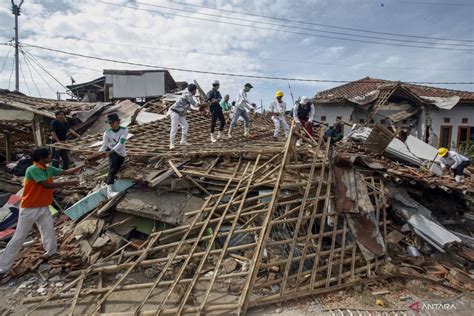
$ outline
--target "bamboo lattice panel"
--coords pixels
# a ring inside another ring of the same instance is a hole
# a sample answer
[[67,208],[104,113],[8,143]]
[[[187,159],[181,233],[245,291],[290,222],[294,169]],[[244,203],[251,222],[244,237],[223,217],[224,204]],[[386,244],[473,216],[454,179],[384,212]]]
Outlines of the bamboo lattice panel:
[[[188,220],[186,225],[153,233],[139,251],[132,251],[125,255],[113,255],[110,260],[127,258],[124,263],[97,264],[75,275],[80,274],[75,296],[76,300],[92,295],[96,297],[87,308],[86,314],[96,313],[115,291],[142,289],[143,293],[138,301],[127,308],[136,314],[231,313],[245,313],[249,307],[323,292],[348,282],[355,277],[366,277],[377,270],[380,258],[365,260],[350,231],[345,216],[334,211],[333,174],[329,164],[330,144],[323,142],[321,135],[318,140],[312,139],[311,150],[305,151],[305,156],[295,149],[296,136],[293,125],[289,139],[282,149],[269,159],[263,161],[261,153],[254,159],[241,159],[219,179],[219,168],[209,169],[208,180],[225,183],[220,192],[209,195],[201,209],[187,213]],[[369,175],[365,179],[370,189],[370,197],[376,208],[377,223],[385,228],[385,215],[382,183]],[[98,273],[110,273],[123,270],[122,276],[105,288],[82,288],[84,279],[96,278]],[[153,267],[158,271],[157,276],[149,283],[125,285],[125,281],[135,270]],[[238,267],[228,268],[229,257],[239,261]],[[181,170],[193,177],[193,166]],[[200,178],[207,178],[201,172]],[[73,301],[72,310],[77,302]]]

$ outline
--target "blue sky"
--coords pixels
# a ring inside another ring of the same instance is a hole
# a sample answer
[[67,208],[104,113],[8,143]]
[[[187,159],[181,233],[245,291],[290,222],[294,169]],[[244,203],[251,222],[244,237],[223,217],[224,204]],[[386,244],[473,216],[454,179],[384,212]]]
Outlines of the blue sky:
[[[20,18],[21,42],[88,55],[170,67],[209,71],[292,78],[342,80],[355,80],[367,76],[392,80],[442,82],[474,82],[474,55],[472,51],[447,50],[393,46],[318,37],[310,34],[383,42],[388,41],[329,33],[315,32],[309,29],[376,37],[389,37],[383,34],[365,33],[264,18],[181,4],[177,2],[334,26],[425,37],[470,40],[471,42],[447,42],[451,44],[466,44],[472,46],[441,46],[442,40],[408,37],[391,37],[405,41],[393,43],[423,46],[474,49],[474,2],[466,0],[451,1],[445,0],[408,1],[390,0],[323,0],[305,1],[261,0],[257,1],[239,0],[218,1],[188,0],[173,1],[159,0],[128,1],[124,0],[103,0],[120,5],[124,4],[133,8],[120,7],[91,0],[74,1],[70,0],[25,0]],[[102,68],[138,69],[135,67],[59,54],[30,47],[26,49],[56,78],[65,85],[70,83],[71,75],[77,82],[88,81],[100,76]],[[286,100],[291,103],[287,81],[251,79],[171,71],[176,80],[191,81],[195,78],[206,91],[214,79],[221,80],[221,92],[230,94],[233,100],[240,86],[249,81],[256,87],[249,96],[254,102],[267,104],[272,100],[274,92],[281,89],[286,93]],[[55,97],[54,91],[64,91],[62,86],[38,68],[47,83],[23,62],[20,88],[22,92],[36,96]],[[7,42],[13,35],[13,17],[9,0],[0,3],[0,42]],[[291,81],[291,87],[295,97],[303,95],[312,96],[317,92],[338,85],[333,83],[303,82]],[[14,88],[14,76],[9,80],[13,63],[11,52],[0,75],[0,88]],[[443,85],[448,88],[474,91],[474,85]],[[10,48],[0,45],[1,67]],[[437,43],[437,45],[412,43],[404,40]],[[256,28],[233,25],[242,24],[260,27]],[[274,31],[262,28],[279,29]]]

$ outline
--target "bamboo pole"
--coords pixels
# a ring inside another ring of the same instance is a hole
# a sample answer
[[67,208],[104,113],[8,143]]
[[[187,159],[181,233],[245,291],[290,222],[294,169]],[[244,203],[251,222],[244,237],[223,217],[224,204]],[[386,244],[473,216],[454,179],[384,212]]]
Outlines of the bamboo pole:
[[[227,212],[230,208],[230,204],[228,203],[223,215],[215,228],[215,232],[207,246],[204,254],[200,261],[191,283],[187,288],[186,292],[184,293],[184,297],[179,298],[181,301],[179,305],[177,314],[181,314],[181,313],[194,286],[201,270],[204,265],[206,259],[210,252],[212,247],[218,231],[220,227],[223,222],[223,218]],[[176,286],[182,276],[191,256],[189,256],[182,265],[180,270],[175,280],[169,289],[156,312],[158,316],[163,309]],[[247,177],[242,176],[237,186],[239,188]],[[249,169],[250,161],[245,167],[243,175],[245,175]],[[197,246],[197,241],[193,246],[193,247],[190,253],[193,254]],[[253,173],[251,173],[247,180],[250,183],[253,177]],[[239,190],[235,190],[234,194],[231,196],[230,201],[234,198],[238,191]],[[198,236],[202,236],[206,227],[206,226],[205,225]],[[210,212],[209,220],[212,215]]]
[[[298,288],[300,283],[300,279],[303,267],[306,260],[306,254],[308,250],[308,246],[312,237],[312,228],[317,217],[317,213],[319,205],[319,200],[322,188],[323,183],[319,181],[315,196],[317,199],[313,209],[311,213],[311,216],[306,235],[306,241],[305,241],[302,253],[301,260],[299,264],[298,270],[298,274],[296,287]],[[325,155],[323,159],[323,166],[320,172],[320,178],[324,180],[326,168],[326,161],[329,150],[330,142],[327,142],[326,145]],[[326,198],[330,193],[330,186],[328,185],[325,193],[324,200],[326,200]]]
[[259,265],[264,248],[263,245],[268,238],[270,232],[269,223],[276,207],[277,207],[280,187],[279,187],[282,180],[285,168],[284,168],[289,159],[289,151],[291,146],[294,142],[293,133],[295,126],[294,122],[293,122],[285,147],[276,182],[273,191],[271,203],[268,208],[268,212],[262,225],[263,229],[259,235],[257,245],[250,266],[249,275],[243,289],[239,302],[238,314],[245,313],[247,309],[249,297],[257,276],[259,269],[258,265]]
[[128,269],[120,278],[110,289],[107,293],[105,293],[102,297],[96,304],[93,309],[93,313],[98,312],[100,308],[100,307],[112,293],[125,279],[131,272],[146,256],[151,247],[159,238],[161,234],[157,234],[154,236],[149,240],[147,245],[143,252],[140,256]]
[[[228,248],[231,238],[235,230],[245,202],[245,198],[248,194],[251,182],[254,179],[251,177],[248,182],[242,198],[242,201],[236,213],[236,216],[233,222],[229,231],[229,234],[226,239],[222,248],[221,254],[220,254],[214,269],[212,278],[207,288],[203,301],[200,306],[199,313],[202,312],[208,299],[214,283],[218,274],[218,270],[220,266]],[[256,167],[260,159],[260,154],[256,160],[252,173],[252,177],[255,173]]]

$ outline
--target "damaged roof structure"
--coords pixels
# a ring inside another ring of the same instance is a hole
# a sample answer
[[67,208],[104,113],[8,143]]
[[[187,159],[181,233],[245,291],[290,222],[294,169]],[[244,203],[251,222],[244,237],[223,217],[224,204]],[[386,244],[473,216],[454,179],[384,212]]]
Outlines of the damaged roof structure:
[[31,151],[34,146],[43,146],[48,143],[49,133],[49,124],[55,117],[55,112],[59,110],[64,110],[71,124],[74,128],[87,124],[98,113],[103,110],[107,103],[72,102],[68,101],[61,101],[27,96],[21,93],[4,90],[0,90],[0,124],[1,130],[0,134],[3,138],[1,142],[1,151],[7,161],[11,160],[15,154],[20,154]]
[[71,127],[82,134],[86,134],[103,132],[107,126],[105,118],[110,113],[118,113],[122,118],[124,127],[133,122],[141,123],[154,121],[163,117],[153,113],[141,113],[143,108],[129,100],[125,100],[116,104],[109,102],[82,102],[55,100],[31,97],[19,93],[6,90],[0,90],[0,134],[1,140],[0,153],[6,161],[11,161],[18,155],[31,152],[31,148],[45,146],[51,142],[49,133],[50,129],[50,122],[55,119],[56,111],[63,110]]
[[[71,189],[62,189],[57,193],[65,211],[57,220],[61,258],[41,273],[45,275],[63,275],[65,284],[23,299],[28,311],[33,312],[60,305],[62,312],[86,314],[101,313],[118,315],[143,314],[224,313],[244,314],[252,307],[338,290],[369,281],[395,278],[418,278],[463,290],[474,285],[466,279],[473,261],[474,242],[465,229],[473,220],[472,206],[473,182],[468,176],[465,183],[456,183],[449,177],[437,176],[425,166],[431,161],[422,157],[393,156],[398,147],[391,143],[397,139],[386,128],[380,126],[369,131],[357,129],[341,143],[326,142],[320,129],[312,136],[293,123],[288,139],[274,140],[271,117],[257,113],[251,114],[252,138],[246,138],[238,127],[234,138],[209,145],[207,129],[210,118],[200,111],[189,117],[191,146],[168,150],[169,120],[164,118],[139,124],[135,121],[129,125],[128,158],[120,172],[115,188],[121,194],[107,201],[105,190],[99,183],[106,175],[105,160],[82,174],[81,186]],[[96,152],[101,140],[100,132],[55,145],[86,157]],[[32,249],[40,249],[41,243],[35,238],[32,248],[24,249],[12,272],[18,276],[37,269],[42,263],[40,256],[31,256]],[[168,95],[160,99],[148,102],[140,113],[163,115],[176,97]],[[388,132],[386,145],[374,146],[370,140]],[[128,296],[127,301],[117,301],[117,294],[125,291],[140,293]],[[303,139],[302,146],[296,146],[297,139]],[[416,158],[421,161],[418,165],[411,162]],[[410,268],[416,260],[418,268]],[[410,255],[416,249],[417,257]]]
[[[104,161],[97,161],[96,166],[81,173],[81,184],[76,188],[59,190],[57,195],[63,210],[57,221],[61,258],[49,265],[41,274],[64,276],[64,284],[23,299],[29,313],[42,312],[46,308],[59,308],[60,313],[131,315],[202,313],[211,314],[243,314],[255,307],[328,292],[383,279],[416,278],[462,291],[474,287],[470,277],[474,256],[474,241],[466,229],[473,221],[472,197],[474,189],[472,176],[457,184],[450,176],[440,176],[430,171],[432,157],[411,153],[408,146],[384,126],[355,128],[342,142],[332,144],[324,139],[324,131],[319,128],[312,136],[293,122],[287,139],[274,140],[271,117],[257,113],[251,113],[252,137],[245,137],[239,124],[234,137],[209,144],[208,137],[209,117],[204,112],[193,113],[189,118],[191,146],[179,146],[173,151],[168,150],[169,120],[164,115],[176,96],[167,95],[146,103],[140,113],[144,115],[159,115],[159,119],[147,122],[130,121],[127,144],[128,158],[120,172],[115,188],[120,194],[112,200],[107,200],[105,188],[99,184],[106,176]],[[98,127],[97,132],[55,145],[85,159],[96,153],[102,137]],[[42,243],[34,238],[32,248],[25,248],[13,268],[13,274],[20,275],[39,269],[43,262],[40,256],[35,256]],[[119,293],[130,293],[125,300],[120,300]],[[295,146],[298,139],[302,140],[302,146]],[[373,142],[384,137],[386,142]],[[13,198],[8,205],[16,204]]]
[[338,118],[351,123],[363,123],[368,126],[379,124],[396,127],[411,135],[429,143],[433,146],[450,148],[458,146],[462,143],[474,141],[474,92],[454,90],[367,77],[334,88],[319,92],[314,97],[317,111],[321,116],[314,119],[332,123]]

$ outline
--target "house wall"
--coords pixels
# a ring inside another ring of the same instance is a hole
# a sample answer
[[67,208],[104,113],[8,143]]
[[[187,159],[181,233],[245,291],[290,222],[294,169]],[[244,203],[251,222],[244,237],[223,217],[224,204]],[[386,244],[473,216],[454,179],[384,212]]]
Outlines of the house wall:
[[[440,136],[440,132],[441,126],[452,126],[451,141],[451,148],[456,148],[458,139],[458,130],[460,126],[470,127],[474,127],[474,104],[467,105],[467,104],[456,105],[456,106],[450,110],[446,110],[440,109],[434,106],[431,107],[431,125],[434,132],[437,136],[439,140]],[[462,123],[463,118],[468,118],[468,123]],[[445,123],[445,118],[449,118],[449,123]],[[438,144],[431,144],[435,146],[439,146],[439,142]],[[471,135],[471,138],[474,139],[474,135]]]
[[109,99],[138,98],[155,97],[165,95],[165,72],[146,72],[140,75],[130,75],[106,74],[106,85],[112,85],[112,88],[109,88]]
[[[326,118],[325,122],[332,126],[336,120],[336,118],[340,116],[342,120],[349,123],[351,118],[352,113],[354,109],[354,106],[347,104],[315,104],[315,115],[314,120],[318,121],[322,121],[320,117],[325,116]],[[344,128],[344,134],[348,134],[349,130],[348,128]]]

